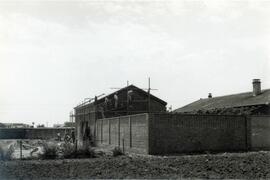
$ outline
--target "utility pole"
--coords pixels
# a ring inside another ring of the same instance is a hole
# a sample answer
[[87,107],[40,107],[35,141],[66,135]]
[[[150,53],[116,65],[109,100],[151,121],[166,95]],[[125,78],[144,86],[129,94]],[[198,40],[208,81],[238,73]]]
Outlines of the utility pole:
[[70,122],[74,122],[74,121],[75,117],[74,119],[75,115],[73,114],[73,110],[71,110],[70,113]]
[[152,89],[151,86],[150,77],[148,77],[148,90],[147,88],[148,94],[148,113],[152,112],[151,111],[151,102],[150,95],[151,97],[150,91],[153,90],[159,90],[157,89]]

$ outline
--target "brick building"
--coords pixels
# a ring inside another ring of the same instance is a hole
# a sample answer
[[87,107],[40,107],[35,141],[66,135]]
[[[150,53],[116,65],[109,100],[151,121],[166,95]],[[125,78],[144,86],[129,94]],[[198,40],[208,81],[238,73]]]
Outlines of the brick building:
[[261,83],[259,79],[253,79],[253,91],[249,92],[236,94],[217,97],[213,97],[209,94],[208,98],[198,100],[178,109],[173,111],[177,113],[206,114],[234,114],[257,115],[270,115],[270,89],[261,90]]
[[133,85],[130,85],[106,96],[101,98],[100,99],[96,98],[88,103],[80,105],[74,108],[75,110],[76,133],[76,137],[78,141],[78,147],[88,146],[89,140],[90,138],[90,142],[95,143],[96,137],[96,129],[97,125],[96,123],[98,119],[110,118],[115,117],[129,115],[144,113],[149,113],[147,112],[155,113],[166,112],[166,107],[167,103],[164,101],[141,89]]
[[[175,111],[181,113],[166,113],[166,102],[132,85],[119,90],[102,98],[75,107],[76,133],[78,148],[84,148],[89,147],[91,139],[95,146],[110,147],[119,147],[125,152],[130,152],[148,154],[159,154],[182,153],[211,151],[216,152],[258,150],[270,150],[270,126],[269,105],[270,89],[266,90],[261,90],[260,80],[253,80],[253,92],[244,93],[214,98],[210,96],[206,99],[202,99]],[[247,116],[244,114],[249,114],[254,116]]]

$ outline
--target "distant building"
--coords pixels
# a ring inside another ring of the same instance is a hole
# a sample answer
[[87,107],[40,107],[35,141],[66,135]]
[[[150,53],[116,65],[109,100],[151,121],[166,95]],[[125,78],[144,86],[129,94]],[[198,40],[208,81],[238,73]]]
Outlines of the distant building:
[[261,84],[260,79],[254,79],[252,85],[253,83],[253,91],[251,92],[242,93],[223,96],[217,97],[212,97],[212,94],[209,94],[207,98],[196,101],[178,109],[172,111],[176,113],[209,114],[236,114],[259,115],[270,115],[270,89],[261,90]]
[[75,127],[75,122],[65,122],[64,125],[64,127]]
[[5,124],[1,123],[0,124],[0,128],[5,128],[7,126]]
[[60,128],[64,127],[64,124],[53,124],[53,128]]
[[30,125],[22,123],[2,123],[4,124],[6,128],[29,128],[30,126]]

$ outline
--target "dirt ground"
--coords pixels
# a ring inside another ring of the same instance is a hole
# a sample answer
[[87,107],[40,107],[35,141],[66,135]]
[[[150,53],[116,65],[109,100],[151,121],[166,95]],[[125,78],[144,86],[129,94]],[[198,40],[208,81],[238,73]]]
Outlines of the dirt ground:
[[0,179],[16,178],[29,179],[38,179],[43,178],[48,179],[53,178],[57,179],[90,178],[170,178],[224,178],[242,178],[240,179],[255,178],[270,178],[270,152],[251,152],[247,153],[227,153],[212,155],[196,155],[174,156],[148,156],[130,155],[114,157],[108,156],[90,159],[75,159],[53,160],[31,160],[0,161]]

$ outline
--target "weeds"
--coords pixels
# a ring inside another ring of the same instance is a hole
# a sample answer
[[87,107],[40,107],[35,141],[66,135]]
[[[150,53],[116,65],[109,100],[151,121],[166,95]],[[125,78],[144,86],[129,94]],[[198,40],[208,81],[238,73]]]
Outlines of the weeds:
[[58,149],[57,144],[53,143],[47,143],[45,142],[42,144],[43,148],[43,154],[41,154],[41,158],[44,159],[56,159],[58,155]]
[[93,158],[97,157],[97,155],[93,148],[89,147],[90,148],[76,150],[76,148],[74,144],[70,143],[64,143],[62,147],[63,158]]
[[64,143],[62,148],[63,156],[63,157],[68,159],[69,158],[75,158],[76,156],[76,149],[74,144],[68,143]]
[[119,156],[124,154],[120,148],[119,147],[115,147],[113,150],[113,155],[114,157]]
[[95,154],[94,148],[93,150],[90,146],[89,148],[82,150],[78,150],[76,154],[76,157],[79,158],[95,158],[96,156],[96,152]]

